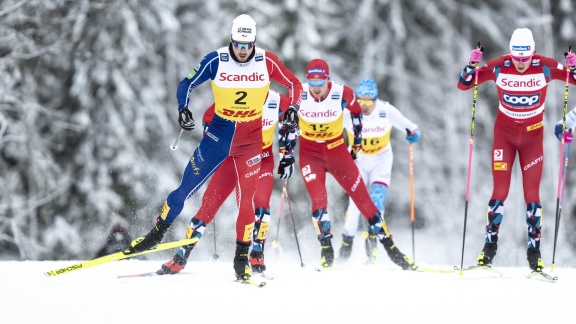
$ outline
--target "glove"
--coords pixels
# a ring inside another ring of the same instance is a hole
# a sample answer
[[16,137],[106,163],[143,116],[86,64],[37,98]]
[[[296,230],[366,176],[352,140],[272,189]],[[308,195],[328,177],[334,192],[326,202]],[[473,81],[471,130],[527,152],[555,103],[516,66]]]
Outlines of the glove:
[[571,131],[566,131],[564,134],[564,143],[567,144],[571,143],[573,139],[573,135]]
[[293,167],[294,161],[294,157],[289,157],[291,158],[282,158],[280,162],[279,161],[278,171],[278,175],[279,173],[281,179],[289,179],[291,176],[294,170],[294,165]]
[[419,128],[417,128],[412,131],[406,129],[407,133],[407,137],[406,138],[410,144],[414,144],[418,142],[419,140],[420,135],[420,131]]
[[569,53],[567,52],[563,54],[565,54],[566,66],[567,66],[571,68],[575,68],[576,66],[576,54],[574,53]]
[[298,104],[291,104],[284,114],[283,121],[283,125],[288,129],[294,129],[298,126],[299,120],[298,114],[299,106]]
[[354,160],[358,159],[357,158],[358,153],[360,153],[362,149],[361,143],[360,145],[352,145],[351,150],[350,152],[353,159]]
[[483,53],[484,52],[480,49],[476,49],[472,51],[471,52],[469,61],[471,65],[472,64],[478,63],[482,61]]
[[179,111],[179,122],[181,127],[185,130],[190,131],[194,129],[195,125],[193,117],[191,112],[188,108],[184,108]]
[[561,122],[560,122],[556,124],[554,128],[554,133],[557,138],[557,139],[561,141],[562,132],[563,128],[563,126]]

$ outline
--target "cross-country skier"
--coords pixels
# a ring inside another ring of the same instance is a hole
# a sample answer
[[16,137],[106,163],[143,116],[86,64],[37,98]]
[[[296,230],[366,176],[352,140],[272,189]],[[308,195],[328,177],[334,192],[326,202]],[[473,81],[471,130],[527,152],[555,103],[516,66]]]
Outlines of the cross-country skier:
[[[295,128],[297,124],[297,114],[302,93],[302,85],[290,70],[284,66],[275,54],[255,46],[256,38],[256,23],[249,15],[243,14],[235,18],[232,24],[230,41],[229,45],[207,54],[196,68],[189,73],[181,82],[177,91],[179,122],[183,129],[192,130],[195,125],[189,106],[193,89],[210,79],[215,101],[215,115],[202,140],[185,168],[180,186],[169,194],[153,229],[142,239],[135,240],[127,253],[142,251],[153,247],[160,243],[166,231],[183,209],[185,200],[195,193],[222,163],[230,155],[234,161],[234,167],[237,177],[239,213],[236,224],[236,248],[234,260],[234,268],[237,279],[250,279],[251,273],[248,256],[254,224],[254,212],[253,197],[257,188],[261,165],[262,141],[262,108],[272,79],[287,88],[291,104],[284,115],[284,127]],[[191,237],[197,229],[193,223],[187,234],[187,238]]]
[[[469,63],[463,70],[458,83],[458,89],[467,90],[475,86],[475,73],[478,73],[478,85],[488,81],[495,81],[499,99],[498,112],[494,127],[494,135],[492,153],[493,192],[488,205],[487,221],[484,247],[477,259],[480,265],[490,265],[496,255],[499,229],[504,216],[504,203],[508,195],[513,165],[517,152],[522,172],[524,196],[527,207],[525,216],[528,229],[527,256],[530,269],[541,273],[544,266],[540,250],[542,208],[539,195],[539,190],[543,164],[543,119],[548,82],[555,80],[566,81],[567,68],[554,59],[536,53],[534,39],[531,31],[526,28],[519,28],[513,32],[509,45],[509,53],[487,62],[484,66],[477,68],[477,64],[482,60],[482,52],[480,48],[471,52]],[[574,66],[576,59],[573,53],[565,58],[568,66]],[[569,79],[570,84],[576,84],[573,73]]]

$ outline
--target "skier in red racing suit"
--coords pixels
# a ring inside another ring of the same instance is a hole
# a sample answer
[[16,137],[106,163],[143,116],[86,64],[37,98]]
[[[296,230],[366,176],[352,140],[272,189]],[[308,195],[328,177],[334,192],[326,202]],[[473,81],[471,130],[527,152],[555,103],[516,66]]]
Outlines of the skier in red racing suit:
[[[496,84],[499,99],[498,112],[495,123],[492,156],[493,193],[488,204],[487,222],[484,247],[477,259],[479,265],[489,265],[496,254],[499,230],[504,214],[504,204],[509,192],[513,163],[518,152],[522,173],[524,196],[527,205],[526,220],[528,231],[528,245],[527,256],[530,268],[534,271],[540,272],[544,266],[540,250],[542,208],[539,195],[539,190],[543,167],[543,116],[548,83],[553,80],[567,81],[567,69],[555,59],[535,53],[535,44],[531,31],[525,27],[514,31],[510,41],[510,53],[489,61],[481,68],[476,67],[482,58],[481,48],[471,51],[470,63],[463,70],[458,83],[458,89],[467,90],[474,87],[476,75],[478,84],[493,80]],[[573,75],[569,79],[570,84],[576,84]]]

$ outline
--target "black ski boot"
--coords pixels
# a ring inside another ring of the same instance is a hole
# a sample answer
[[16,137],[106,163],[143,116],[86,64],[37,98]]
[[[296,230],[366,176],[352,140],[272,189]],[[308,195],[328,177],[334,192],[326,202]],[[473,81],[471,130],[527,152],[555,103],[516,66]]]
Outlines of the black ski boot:
[[320,263],[323,269],[324,268],[331,268],[333,264],[334,260],[334,250],[331,243],[331,238],[325,238],[320,240],[321,248],[321,259]]
[[532,271],[541,272],[545,265],[541,258],[541,254],[539,249],[537,248],[528,248],[527,253],[527,259],[529,263],[529,266]]
[[129,254],[141,252],[156,247],[162,240],[171,223],[165,222],[157,219],[157,222],[153,229],[144,237],[140,237],[134,240],[131,245],[127,250],[123,251],[124,254]]
[[236,245],[235,257],[234,258],[233,265],[237,279],[247,280],[251,277],[252,273],[249,262],[249,255],[250,243],[246,244],[246,243],[237,242]]
[[339,261],[347,261],[349,258],[351,254],[353,244],[354,236],[348,236],[343,234],[343,238],[341,247],[339,251]]
[[366,254],[368,258],[368,262],[371,263],[375,263],[378,255],[377,236],[371,233],[366,233],[368,234],[365,240],[365,244]]
[[418,268],[414,263],[412,259],[406,256],[396,247],[394,243],[390,237],[385,237],[381,241],[388,255],[393,262],[399,266],[404,270],[415,270]]
[[497,243],[490,243],[486,242],[484,246],[482,251],[478,257],[478,259],[477,257],[478,265],[485,265],[487,266],[491,264],[496,254],[497,250]]

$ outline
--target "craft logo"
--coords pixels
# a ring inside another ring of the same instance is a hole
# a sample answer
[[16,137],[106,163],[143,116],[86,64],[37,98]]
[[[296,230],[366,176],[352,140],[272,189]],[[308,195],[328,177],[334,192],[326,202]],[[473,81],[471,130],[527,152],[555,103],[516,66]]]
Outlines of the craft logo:
[[358,176],[355,182],[351,188],[351,191],[354,193],[361,181],[361,175],[358,175]]
[[523,167],[524,172],[533,166],[537,165],[538,163],[543,161],[543,157],[542,155],[532,161],[528,164]]
[[195,158],[193,155],[190,161],[192,169],[195,175],[199,175],[200,173],[200,168],[196,166],[195,162]]
[[221,53],[220,56],[220,61],[224,62],[228,62],[229,61],[229,57],[228,53]]
[[260,168],[256,168],[258,169],[248,172],[250,173],[245,174],[245,178],[249,178],[255,175],[260,173]]

